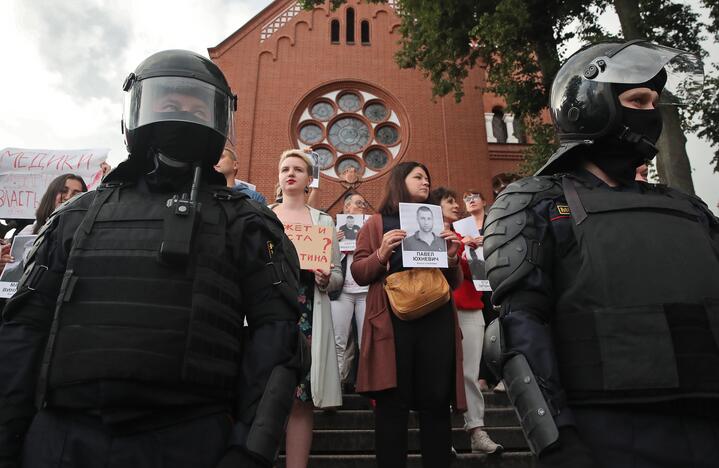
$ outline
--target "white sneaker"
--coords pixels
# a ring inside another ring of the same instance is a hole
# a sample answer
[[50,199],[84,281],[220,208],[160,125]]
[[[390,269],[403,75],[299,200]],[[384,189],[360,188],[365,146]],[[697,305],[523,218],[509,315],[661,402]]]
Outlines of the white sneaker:
[[471,439],[471,448],[472,452],[487,453],[487,454],[500,453],[503,449],[502,445],[493,442],[485,431],[481,429],[477,429],[471,433],[470,437]]
[[498,393],[505,393],[506,391],[505,384],[504,386],[504,381],[501,381],[494,387],[493,392]]

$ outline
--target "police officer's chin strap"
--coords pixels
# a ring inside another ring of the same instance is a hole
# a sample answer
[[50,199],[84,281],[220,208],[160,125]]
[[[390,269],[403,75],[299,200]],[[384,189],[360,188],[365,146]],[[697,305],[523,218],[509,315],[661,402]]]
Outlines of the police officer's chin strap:
[[192,163],[178,160],[162,153],[161,150],[151,147],[148,151],[153,167],[146,175],[146,179],[149,187],[159,191],[177,191],[187,184],[192,173]]

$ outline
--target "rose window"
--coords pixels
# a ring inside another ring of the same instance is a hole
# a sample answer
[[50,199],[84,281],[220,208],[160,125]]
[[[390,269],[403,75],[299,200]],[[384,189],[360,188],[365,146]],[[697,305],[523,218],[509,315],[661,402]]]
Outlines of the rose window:
[[405,113],[396,100],[388,94],[365,83],[341,83],[324,85],[310,94],[296,108],[292,121],[293,137],[301,149],[310,146],[319,156],[319,164],[322,174],[331,178],[340,178],[346,170],[353,168],[363,179],[387,172],[401,156],[407,143],[407,136],[404,130],[407,126]]

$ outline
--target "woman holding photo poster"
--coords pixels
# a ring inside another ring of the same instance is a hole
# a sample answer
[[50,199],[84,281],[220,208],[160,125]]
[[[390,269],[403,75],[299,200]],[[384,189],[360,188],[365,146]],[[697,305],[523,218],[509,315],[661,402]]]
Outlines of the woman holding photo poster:
[[[474,286],[468,260],[469,246],[464,244],[459,251],[459,258],[464,278],[459,288],[453,291],[453,296],[457,310],[460,328],[462,332],[463,366],[464,384],[467,401],[467,410],[464,414],[465,430],[470,434],[471,448],[473,452],[492,454],[503,451],[503,446],[493,442],[484,429],[485,404],[479,382],[480,366],[485,329],[485,323],[483,315],[483,293],[476,290]],[[441,206],[444,223],[451,225],[459,220],[461,211],[456,192],[450,189],[439,187],[431,192],[429,202]],[[463,237],[457,232],[458,239]]]
[[[400,229],[399,202],[426,203],[430,189],[430,177],[427,168],[419,162],[405,162],[399,164],[391,171],[386,191],[377,213],[366,221],[359,234],[351,271],[358,285],[369,285],[356,390],[375,399],[375,443],[378,467],[399,468],[406,466],[408,442],[407,437],[409,409],[417,410],[419,415],[421,453],[424,467],[446,467],[450,465],[451,431],[450,403],[456,410],[465,411],[466,405],[462,373],[462,354],[460,333],[453,301],[447,302],[420,318],[410,321],[402,321],[391,311],[383,284],[388,275],[403,271],[401,243],[408,233]],[[440,236],[446,240],[449,268],[440,270],[452,288],[458,287],[462,279],[457,253],[460,242],[450,230],[444,230]]]
[[[335,237],[332,247],[332,265],[329,271],[318,270],[314,271],[301,270],[299,300],[301,311],[299,328],[311,344],[312,363],[310,373],[298,386],[295,400],[286,429],[286,467],[291,468],[307,466],[312,440],[314,407],[332,407],[341,406],[342,402],[333,327],[328,292],[340,290],[343,280],[340,264],[340,251]],[[316,225],[328,226],[333,233],[335,228],[332,217],[305,204],[305,196],[312,181],[312,161],[306,153],[298,148],[281,153],[279,165],[279,187],[283,201],[269,206],[283,224]]]

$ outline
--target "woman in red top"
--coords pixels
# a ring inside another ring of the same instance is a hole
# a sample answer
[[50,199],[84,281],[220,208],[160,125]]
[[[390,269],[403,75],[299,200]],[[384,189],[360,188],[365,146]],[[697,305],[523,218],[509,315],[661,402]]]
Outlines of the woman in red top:
[[[503,450],[502,446],[492,441],[487,433],[483,430],[484,422],[484,400],[479,385],[479,372],[485,327],[483,308],[482,293],[477,291],[474,286],[467,258],[468,249],[477,247],[478,238],[462,238],[463,243],[458,253],[464,278],[459,287],[453,291],[454,299],[458,314],[459,325],[462,332],[463,366],[464,384],[467,401],[467,410],[464,414],[465,430],[470,433],[472,452],[493,453]],[[431,192],[428,202],[441,205],[444,222],[449,226],[460,218],[461,209],[458,202],[456,193],[450,189],[439,187]]]

